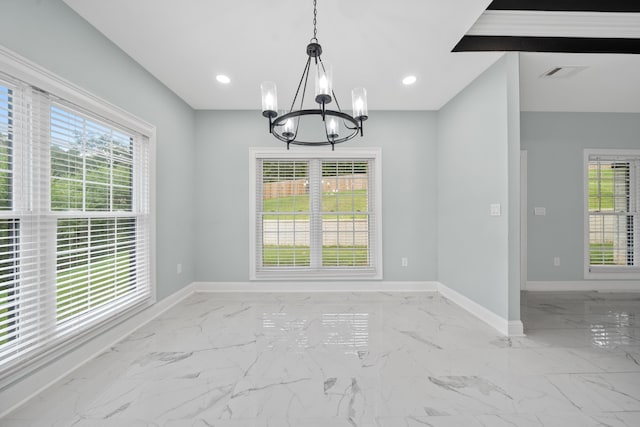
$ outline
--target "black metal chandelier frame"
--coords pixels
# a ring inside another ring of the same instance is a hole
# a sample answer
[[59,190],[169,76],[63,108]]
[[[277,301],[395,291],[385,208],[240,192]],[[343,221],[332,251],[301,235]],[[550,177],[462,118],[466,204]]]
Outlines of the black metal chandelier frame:
[[[364,136],[363,122],[367,120],[366,107],[360,109],[363,114],[354,117],[342,111],[336,95],[331,87],[331,95],[325,93],[316,95],[315,100],[320,106],[316,109],[303,109],[312,60],[326,73],[325,67],[321,57],[322,48],[317,39],[317,0],[314,0],[313,36],[307,46],[306,51],[308,57],[294,97],[288,112],[279,116],[277,111],[269,109],[263,110],[262,115],[269,119],[269,132],[277,139],[287,144],[289,150],[290,144],[312,146],[318,146],[331,145],[333,150],[336,144],[342,143],[352,139],[358,135]],[[325,125],[325,140],[315,140],[307,141],[298,139],[298,131],[301,117],[314,115],[320,116]],[[337,133],[331,133],[326,124],[327,116],[342,120],[344,126],[348,131],[347,135],[342,137]],[[290,120],[295,120],[294,130],[286,129],[285,124]],[[337,110],[328,109],[326,105],[335,100]],[[294,111],[298,98],[300,98],[299,109]]]

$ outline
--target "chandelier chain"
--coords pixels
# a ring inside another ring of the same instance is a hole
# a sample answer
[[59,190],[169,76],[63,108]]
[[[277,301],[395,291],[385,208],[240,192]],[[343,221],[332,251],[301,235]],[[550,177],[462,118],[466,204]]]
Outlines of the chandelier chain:
[[314,0],[313,4],[314,8],[313,19],[313,25],[314,29],[313,34],[313,39],[312,37],[311,41],[318,41],[317,36],[317,0]]

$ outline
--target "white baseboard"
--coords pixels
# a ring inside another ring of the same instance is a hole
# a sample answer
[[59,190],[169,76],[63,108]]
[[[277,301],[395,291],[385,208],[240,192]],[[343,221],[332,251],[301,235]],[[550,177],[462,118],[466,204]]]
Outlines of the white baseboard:
[[23,379],[5,387],[0,392],[0,419],[10,412],[28,401],[70,373],[96,357],[135,331],[174,306],[194,292],[193,283],[141,311],[96,337],[84,343],[45,366],[31,373]]
[[431,281],[418,281],[378,282],[374,281],[362,282],[355,282],[349,281],[339,282],[306,281],[300,282],[261,282],[197,282],[193,284],[193,292],[438,292],[447,298],[494,328],[504,335],[511,336],[524,336],[522,321],[509,321],[499,316],[459,293],[439,282]]
[[295,282],[269,281],[261,281],[257,282],[196,282],[193,284],[195,292],[438,292],[438,282],[422,281],[399,281],[395,282],[383,281],[364,281],[360,282],[356,281],[307,281]]
[[536,292],[537,291],[556,291],[560,292],[573,291],[587,291],[610,292],[640,292],[640,280],[616,281],[606,281],[584,280],[582,281],[527,281],[524,286],[523,290]]
[[450,300],[471,314],[475,316],[489,325],[505,336],[523,336],[523,325],[521,321],[509,321],[491,311],[465,296],[443,284],[439,282],[438,290],[442,296]]
[[525,336],[523,323],[520,319],[516,321],[508,321],[508,334],[506,334],[510,337],[519,336]]

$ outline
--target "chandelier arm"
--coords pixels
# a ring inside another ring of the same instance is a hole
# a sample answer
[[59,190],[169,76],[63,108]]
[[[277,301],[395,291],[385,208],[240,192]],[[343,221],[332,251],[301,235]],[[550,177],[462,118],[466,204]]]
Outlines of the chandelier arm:
[[[295,141],[297,138],[300,122],[300,117],[297,117],[296,120],[296,125],[294,134],[292,138],[290,138],[290,141]],[[289,140],[287,143],[287,148],[289,145]]]
[[307,65],[306,72],[304,76],[305,77],[304,82],[304,86],[303,90],[299,109],[302,110],[304,106],[304,99],[306,92],[308,83],[310,66],[311,57],[309,57],[307,61]]
[[[293,99],[290,110],[288,111],[290,112],[292,111],[295,105],[296,100],[299,94],[302,83],[306,76],[308,77],[309,70],[311,57],[310,56],[307,60],[307,61],[297,88],[296,93]],[[302,95],[302,99],[304,99],[304,94],[306,90],[306,83],[305,81],[305,86]]]
[[297,139],[298,132],[300,123],[300,117],[299,115],[296,119],[296,123],[295,132],[292,138],[290,139],[293,141]]
[[[305,72],[303,76],[305,76],[304,83],[304,87],[302,93],[300,104],[300,110],[302,110],[303,109],[304,101],[305,96],[308,82],[310,66],[311,57],[309,56],[308,58],[306,67]],[[292,140],[296,140],[297,138],[301,116],[298,116],[296,122],[296,126],[295,133]],[[290,111],[290,114],[293,110],[293,107]],[[295,98],[294,101],[295,103]]]
[[335,100],[338,111],[342,112],[339,102],[336,96],[334,91],[332,90],[333,99]]

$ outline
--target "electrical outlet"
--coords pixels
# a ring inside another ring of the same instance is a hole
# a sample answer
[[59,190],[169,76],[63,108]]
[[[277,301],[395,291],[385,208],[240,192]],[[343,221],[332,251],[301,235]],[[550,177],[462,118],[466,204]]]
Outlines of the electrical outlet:
[[554,257],[553,262],[555,267],[556,266],[560,266],[560,257]]
[[182,264],[180,263],[178,263],[176,268],[177,274],[181,274],[182,272]]
[[402,257],[401,262],[402,267],[408,267],[408,258],[406,257]]
[[537,216],[545,216],[546,214],[546,208],[544,207],[535,207],[534,210],[534,215]]

